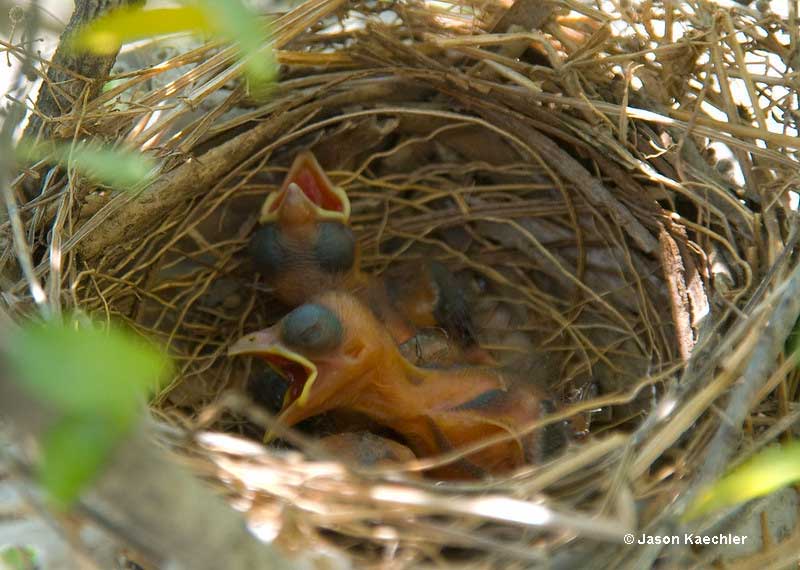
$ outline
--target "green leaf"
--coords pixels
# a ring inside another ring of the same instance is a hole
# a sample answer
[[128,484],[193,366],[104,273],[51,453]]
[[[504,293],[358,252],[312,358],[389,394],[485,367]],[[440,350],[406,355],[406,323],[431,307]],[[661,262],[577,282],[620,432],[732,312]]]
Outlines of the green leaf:
[[76,416],[61,419],[45,436],[43,442],[43,460],[39,468],[39,481],[48,492],[49,498],[57,508],[66,509],[78,498],[82,490],[97,476],[116,445],[127,431],[126,427],[101,417],[83,416]]
[[248,78],[257,92],[262,92],[276,77],[278,67],[274,52],[268,45],[269,36],[261,18],[247,7],[242,0],[198,0],[182,7],[153,9],[129,8],[116,10],[92,22],[79,31],[72,39],[73,49],[90,51],[100,54],[115,53],[124,43],[158,35],[188,31],[203,35],[211,34],[219,36],[238,45]]
[[116,79],[114,80],[110,80],[104,83],[102,88],[102,92],[105,93],[115,88],[124,83],[124,79]]
[[50,403],[66,415],[102,416],[124,424],[136,413],[146,393],[155,389],[168,370],[167,360],[163,354],[134,335],[115,329],[106,332],[94,327],[65,326],[59,322],[45,324],[28,324],[10,339],[10,360],[25,387],[34,395]]
[[693,506],[689,509],[684,517],[685,520],[696,518],[709,512],[730,506],[772,493],[786,486],[800,481],[800,442],[794,442],[785,446],[769,448],[760,453],[703,491]]
[[247,72],[248,77],[253,85],[258,91],[276,79],[278,66],[272,49],[265,49],[268,38],[261,20],[240,0],[197,0],[199,4],[213,22],[217,33],[237,44],[241,52]]
[[19,159],[25,161],[48,160],[66,166],[73,165],[81,173],[111,187],[121,189],[129,189],[149,181],[155,173],[155,162],[150,158],[140,153],[92,144],[82,143],[74,145],[63,143],[32,143],[26,140],[21,140],[16,147],[16,153]]
[[36,553],[32,548],[25,546],[8,546],[0,549],[0,570],[34,570],[39,568]]
[[93,21],[81,29],[72,39],[72,49],[89,51],[99,54],[113,54],[125,43],[159,35],[190,31],[210,33],[214,28],[205,11],[193,5],[171,8],[161,8],[145,10],[138,8],[122,8],[111,12]]
[[44,437],[42,462],[39,471],[40,481],[58,507],[67,507],[95,475],[117,443],[131,428],[138,416],[147,393],[155,390],[169,369],[168,361],[162,353],[135,335],[114,328],[104,331],[90,324],[81,326],[74,320],[65,324],[58,322],[26,325],[11,335],[7,357],[24,389],[50,405],[56,419]]

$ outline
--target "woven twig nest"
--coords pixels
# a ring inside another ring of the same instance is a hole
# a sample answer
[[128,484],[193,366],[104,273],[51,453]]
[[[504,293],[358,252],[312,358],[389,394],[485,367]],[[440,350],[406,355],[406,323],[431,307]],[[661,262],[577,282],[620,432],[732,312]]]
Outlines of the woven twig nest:
[[[783,22],[777,15],[692,1],[669,9],[651,2],[613,14],[567,0],[550,3],[519,2],[513,6],[409,2],[386,4],[309,1],[276,20],[274,30],[283,71],[268,103],[250,101],[226,50],[208,45],[174,57],[158,69],[137,71],[58,128],[115,138],[164,158],[159,180],[134,197],[77,186],[55,203],[43,200],[30,209],[29,235],[33,249],[58,242],[67,262],[59,275],[43,260],[42,271],[61,283],[62,303],[121,320],[167,344],[179,365],[177,375],[152,405],[161,421],[201,434],[187,447],[212,459],[197,468],[222,486],[260,532],[294,550],[338,550],[356,563],[404,567],[454,564],[478,567],[616,567],[633,553],[642,568],[660,556],[699,561],[720,557],[719,551],[639,549],[622,544],[624,532],[672,530],[698,483],[779,436],[796,416],[794,371],[785,365],[770,377],[796,309],[784,295],[795,286],[783,245],[788,238],[788,197],[797,163],[790,136],[769,131],[763,99],[789,124],[793,119],[782,102],[797,94],[767,72],[755,78],[742,57],[758,50],[784,61]],[[496,358],[551,390],[559,409],[531,428],[572,418],[587,430],[553,460],[486,481],[441,485],[413,476],[414,470],[345,466],[325,459],[309,436],[286,437],[307,454],[258,447],[258,435],[271,419],[240,396],[253,371],[225,351],[241,334],[272,324],[284,311],[251,265],[245,250],[265,198],[279,186],[294,156],[309,149],[352,201],[352,225],[362,247],[364,269],[376,275],[396,265],[434,257],[456,274],[473,300],[480,341]],[[750,390],[736,408],[725,393],[737,378]],[[744,444],[733,436],[758,395]],[[730,433],[720,429],[719,407],[737,415]],[[248,448],[218,432],[256,439]],[[759,110],[746,109],[747,93],[762,99]],[[774,323],[775,338],[758,335],[765,322]],[[739,83],[746,94],[733,96],[726,85]],[[157,82],[166,69],[177,73],[169,82]],[[728,122],[717,121],[708,108],[727,115]],[[720,161],[722,144],[733,156]],[[22,281],[10,292],[25,295]]]

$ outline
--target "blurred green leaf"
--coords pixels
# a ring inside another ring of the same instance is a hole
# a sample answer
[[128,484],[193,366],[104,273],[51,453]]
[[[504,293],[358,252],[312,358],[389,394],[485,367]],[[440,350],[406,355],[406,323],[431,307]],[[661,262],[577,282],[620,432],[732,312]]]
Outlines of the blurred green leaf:
[[124,80],[120,79],[116,79],[114,80],[110,80],[104,83],[102,88],[102,92],[105,93],[111,90],[124,83]]
[[170,369],[166,357],[158,350],[133,334],[116,329],[104,331],[91,325],[79,326],[76,320],[66,324],[60,323],[28,324],[10,336],[8,358],[22,385],[31,394],[50,404],[57,418],[44,438],[42,463],[39,473],[41,483],[58,506],[67,507],[96,473],[116,444],[129,430],[139,415],[146,393],[155,391]]
[[130,189],[151,179],[155,171],[155,162],[150,158],[140,153],[85,143],[74,145],[63,143],[55,144],[50,142],[40,143],[32,143],[23,139],[17,144],[16,153],[19,159],[25,161],[49,160],[65,166],[72,164],[81,173],[111,187],[121,189]]
[[261,92],[276,78],[278,66],[272,49],[267,47],[268,37],[261,18],[247,7],[242,0],[197,0],[183,7],[154,9],[128,8],[116,10],[88,24],[73,37],[72,44],[75,49],[86,50],[101,54],[115,53],[123,43],[158,35],[187,31],[202,34],[215,34],[237,45],[243,59],[247,76],[256,92]]
[[39,468],[39,481],[48,492],[50,498],[58,508],[66,509],[78,498],[83,488],[96,476],[116,445],[126,432],[126,427],[106,418],[87,416],[75,416],[61,419],[45,436],[43,443],[43,460]]
[[210,33],[214,28],[205,11],[198,6],[188,5],[174,8],[161,8],[145,10],[140,8],[122,8],[109,13],[84,26],[72,39],[72,45],[74,49],[90,51],[99,54],[113,54],[125,43],[154,36],[188,31]]
[[34,570],[39,568],[35,551],[31,548],[26,546],[8,546],[0,549],[0,570]]
[[10,359],[24,385],[36,396],[51,403],[66,415],[104,416],[120,423],[126,423],[136,411],[145,394],[155,389],[168,370],[167,360],[163,354],[134,335],[115,329],[106,332],[93,327],[66,326],[59,323],[29,324],[10,338]]
[[246,67],[248,77],[257,92],[276,79],[278,66],[272,49],[264,49],[268,40],[261,19],[249,9],[245,5],[241,0],[197,0],[199,5],[204,9],[216,27],[218,33],[237,44],[239,48]]
[[769,448],[755,456],[702,492],[695,504],[688,510],[684,518],[686,520],[696,518],[709,512],[730,506],[769,494],[795,482],[800,481],[800,442],[794,442],[785,446]]

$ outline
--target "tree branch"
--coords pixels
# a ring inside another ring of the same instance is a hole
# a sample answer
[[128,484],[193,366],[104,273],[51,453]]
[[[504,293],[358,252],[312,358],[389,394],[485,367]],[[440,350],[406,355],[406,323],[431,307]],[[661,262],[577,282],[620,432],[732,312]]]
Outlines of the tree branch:
[[75,8],[68,24],[61,36],[58,47],[52,59],[36,103],[37,114],[32,115],[24,133],[27,137],[51,136],[51,127],[47,119],[58,117],[72,112],[79,101],[92,99],[100,92],[116,59],[117,52],[107,55],[95,55],[88,53],[76,53],[68,47],[69,39],[78,29],[106,12],[122,7],[143,4],[143,0],[75,0]]
[[[249,531],[242,516],[227,505],[220,497],[183,467],[177,464],[158,446],[147,422],[143,422],[127,439],[121,442],[104,468],[80,499],[78,511],[113,533],[124,543],[133,547],[160,565],[189,570],[251,569],[289,570],[312,566],[309,556],[305,561],[291,562],[271,545],[260,541]],[[53,425],[54,413],[46,404],[31,396],[15,381],[3,355],[4,339],[13,329],[9,318],[0,312],[0,325],[10,325],[0,333],[0,416],[13,430],[16,442],[36,441]]]

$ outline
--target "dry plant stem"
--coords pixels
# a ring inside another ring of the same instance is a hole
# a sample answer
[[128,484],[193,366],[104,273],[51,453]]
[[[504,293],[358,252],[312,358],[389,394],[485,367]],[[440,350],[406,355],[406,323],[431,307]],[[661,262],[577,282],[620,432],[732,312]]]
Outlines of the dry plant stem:
[[25,130],[25,136],[36,137],[40,135],[49,136],[51,130],[46,120],[71,113],[76,102],[84,99],[82,94],[88,87],[88,99],[91,99],[99,93],[105,80],[115,61],[117,53],[106,55],[95,55],[87,53],[76,53],[69,48],[67,41],[74,32],[82,26],[108,11],[122,7],[143,4],[143,0],[76,0],[74,10],[70,20],[61,37],[60,44],[54,55],[36,104],[37,113],[31,116],[29,123]]
[[[135,196],[109,193],[64,198],[65,176],[38,181],[41,197],[19,209],[25,246],[37,254],[34,276],[52,286],[47,296],[71,299],[82,310],[125,320],[138,330],[172,343],[181,364],[174,386],[152,405],[160,420],[185,429],[240,430],[269,423],[220,397],[250,375],[252,367],[226,359],[224,348],[243,331],[262,327],[277,313],[268,289],[245,265],[244,246],[255,222],[249,207],[271,191],[286,159],[301,148],[311,148],[352,198],[354,230],[363,248],[365,271],[432,256],[487,285],[486,312],[503,309],[489,319],[486,348],[505,355],[525,350],[505,343],[500,331],[512,325],[544,347],[557,390],[571,391],[590,375],[601,387],[599,398],[591,389],[567,406],[520,429],[525,433],[594,411],[589,441],[554,459],[490,481],[438,484],[413,476],[514,436],[506,433],[465,448],[395,466],[360,468],[338,465],[305,436],[282,434],[308,458],[257,448],[252,456],[175,435],[176,449],[226,497],[251,506],[246,515],[252,524],[275,523],[284,539],[301,550],[331,547],[360,567],[469,567],[645,568],[658,557],[669,567],[713,564],[713,550],[643,548],[598,542],[593,526],[604,525],[606,538],[637,525],[652,534],[678,530],[679,498],[717,442],[720,413],[747,380],[763,327],[777,319],[774,300],[794,268],[795,221],[782,202],[797,182],[797,143],[792,106],[797,94],[790,58],[798,38],[795,1],[786,20],[738,7],[723,13],[709,2],[645,2],[637,12],[618,2],[608,16],[578,0],[471,3],[410,1],[391,5],[399,21],[382,25],[384,5],[308,0],[272,22],[283,74],[271,101],[260,103],[227,91],[241,69],[230,46],[207,42],[158,66],[125,74],[124,83],[47,122],[56,133],[102,132],[154,148],[165,158],[161,181]],[[758,381],[743,445],[719,460],[726,469],[790,430],[797,417],[798,376],[787,358]],[[716,152],[719,142],[750,161],[745,178],[758,186],[749,201]],[[736,531],[738,523],[759,512],[752,503],[724,520],[692,521],[693,532]],[[8,281],[16,315],[31,309],[29,285],[16,270]],[[536,521],[512,519],[542,501],[549,514],[568,514],[546,533]],[[45,243],[57,250],[70,255],[59,276],[41,255]],[[732,77],[748,88],[746,98],[733,102],[716,85]],[[8,260],[16,255],[9,222],[1,225]],[[796,550],[796,536],[772,547],[788,560]],[[333,20],[363,16],[366,29],[350,30]],[[453,559],[450,547],[473,549],[468,558]],[[248,130],[262,137],[223,142]],[[288,113],[294,121],[267,132]],[[783,61],[753,63],[765,53]],[[91,504],[93,517],[107,515]]]
[[519,121],[510,121],[508,116],[488,109],[475,109],[482,115],[495,124],[501,125],[537,150],[549,165],[565,178],[573,183],[586,197],[589,202],[598,207],[607,208],[617,222],[644,253],[654,253],[658,248],[658,242],[653,236],[631,213],[623,204],[619,202],[603,184],[593,176],[575,159],[556,145],[552,140]]
[[142,428],[121,444],[107,468],[82,501],[85,510],[99,516],[98,522],[106,521],[134,546],[158,556],[160,560],[173,560],[181,568],[196,569],[241,568],[287,569],[300,567],[289,562],[270,545],[261,542],[247,530],[243,518],[187,471],[174,463],[156,446],[146,430]]
[[[295,110],[284,111],[275,119],[266,121],[197,157],[189,160],[175,169],[163,175],[154,183],[139,194],[118,194],[89,220],[80,227],[70,239],[63,244],[62,250],[65,254],[78,244],[78,252],[87,260],[107,253],[111,248],[138,236],[167,212],[173,210],[176,206],[208,191],[211,186],[245,160],[264,150],[265,142],[276,138],[279,134],[291,132],[291,127],[301,124],[313,111],[303,106]],[[351,93],[335,94],[317,103],[316,108],[341,104],[342,100],[355,100],[355,94]],[[386,89],[382,87],[377,89],[364,89],[363,97],[368,100],[387,95]],[[36,272],[46,269],[40,265]]]
[[663,228],[659,235],[662,247],[661,256],[663,261],[666,285],[670,295],[677,344],[680,356],[685,361],[689,360],[694,341],[691,325],[691,313],[686,285],[684,278],[685,274],[685,268],[679,252],[677,242]]
[[457,500],[436,494],[419,491],[412,493],[398,493],[399,488],[389,485],[373,487],[370,491],[373,498],[389,505],[416,507],[435,512],[459,515],[477,516],[508,523],[557,529],[561,528],[590,537],[595,540],[602,541],[618,542],[624,534],[631,530],[618,520],[601,517],[586,518],[577,513],[554,510],[539,506],[529,501],[521,501],[504,496],[498,497],[490,495],[476,498],[461,497]]
[[[601,101],[588,101],[544,93],[536,93],[524,92],[530,97],[543,102],[580,108],[588,107],[590,103],[599,111],[616,117],[625,112],[632,119],[688,130],[688,123],[693,120],[695,133],[730,145],[735,148],[745,150],[755,155],[775,160],[787,166],[795,166],[793,160],[784,154],[772,150],[759,147],[753,143],[743,139],[759,139],[776,146],[797,149],[800,145],[796,137],[762,130],[745,125],[733,124],[679,110],[661,112],[633,107],[622,108],[620,105]],[[499,87],[503,89],[522,91],[518,88]],[[731,196],[728,200],[735,200]]]
[[515,491],[519,493],[532,494],[541,492],[568,476],[579,472],[583,469],[618,453],[621,448],[627,443],[627,438],[620,434],[615,434],[606,438],[594,442],[590,445],[583,447],[553,463],[545,466],[530,479],[518,482],[515,487]]
[[[12,152],[11,134],[17,122],[23,118],[22,106],[15,103],[12,106],[2,133],[0,143],[0,191],[2,195],[5,211],[11,226],[11,238],[13,242],[14,251],[23,276],[23,281],[27,286],[31,294],[32,299],[44,310],[46,298],[44,290],[40,282],[36,277],[29,245],[25,235],[23,222],[20,216],[16,197],[7,181],[7,173],[10,169],[10,158]],[[0,264],[0,272],[5,268]]]
[[[629,474],[632,479],[640,477],[649,469],[653,462],[678,440],[728,387],[736,380],[738,372],[744,364],[744,360],[752,354],[757,338],[756,334],[751,334],[737,345],[733,354],[726,360],[721,363],[722,372],[698,390],[676,410],[670,420],[663,425],[659,431],[645,442],[632,464]],[[756,331],[768,321],[766,316],[759,313],[748,322],[752,331]],[[656,410],[651,417],[658,418],[661,414]],[[666,405],[663,399],[661,405]]]
[[723,472],[737,447],[741,427],[754,403],[759,388],[769,377],[771,372],[777,365],[778,357],[783,351],[785,341],[800,316],[800,266],[797,266],[789,277],[767,302],[773,307],[769,320],[761,331],[756,331],[760,336],[742,376],[733,387],[729,394],[729,399],[724,411],[720,417],[720,424],[692,485],[681,497],[680,502],[687,506],[702,485],[709,483]]
[[150,225],[179,204],[208,191],[209,187],[231,171],[233,167],[252,155],[269,139],[285,129],[293,122],[298,120],[308,110],[302,109],[296,112],[286,112],[278,121],[266,122],[212,149],[199,157],[190,159],[174,170],[161,176],[158,180],[138,195],[118,195],[93,217],[98,222],[93,233],[80,243],[79,252],[86,259],[91,259],[102,253],[106,253],[109,248],[133,238]]
[[[13,248],[25,282],[35,303],[39,306],[42,312],[46,312],[46,297],[43,287],[35,274],[34,265],[29,245],[25,235],[24,226],[19,210],[17,198],[8,180],[12,165],[12,157],[14,153],[13,137],[15,129],[24,118],[25,112],[23,104],[12,100],[6,111],[0,132],[0,190],[7,218],[11,226],[11,240],[13,244]],[[0,275],[5,276],[5,258],[0,265]],[[18,84],[21,78],[22,68],[21,68],[12,84]]]
[[789,568],[795,565],[797,561],[797,554],[800,549],[800,527],[796,527],[789,537],[770,548],[756,554],[731,562],[726,563],[727,570],[757,570],[771,568]]
[[[784,343],[800,314],[800,266],[798,266],[771,299],[764,301],[771,309],[768,320],[765,315],[758,315],[758,320],[766,323],[761,327],[755,327],[750,339],[754,341],[752,350],[743,349],[750,355],[741,377],[734,383],[729,393],[728,403],[720,414],[720,424],[691,483],[657,520],[648,532],[652,534],[669,534],[671,529],[676,523],[676,517],[680,516],[704,487],[724,472],[739,444],[739,435],[759,388],[769,377],[771,370],[775,368],[778,356],[783,350]],[[655,561],[662,548],[651,548],[644,551],[634,567],[647,567]],[[644,464],[640,455],[639,466],[635,464],[631,472],[634,477],[641,472]]]
[[[762,434],[760,434],[758,440],[747,446],[731,463],[730,468],[733,469],[750,459],[754,455],[773,442],[790,429],[800,420],[800,409],[795,408],[776,422]],[[779,369],[776,373],[782,371]]]
[[785,247],[767,272],[761,282],[748,300],[743,309],[744,312],[748,312],[751,308],[756,306],[761,300],[776,276],[783,272],[786,265],[790,260],[795,248],[800,240],[800,228],[798,225],[798,215],[794,213],[789,236]]
[[[178,466],[155,442],[149,428],[144,424],[119,445],[109,462],[81,499],[78,511],[89,516],[113,533],[123,542],[161,563],[171,563],[171,567],[190,570],[214,570],[225,568],[246,570],[257,568],[281,570],[296,569],[305,566],[287,560],[272,546],[258,540],[247,528],[243,518],[187,470]],[[18,388],[6,366],[0,362],[0,414],[22,439],[37,438],[53,417],[42,403],[29,397]]]
[[[757,339],[756,335],[747,335],[750,330],[758,330],[764,316],[760,311],[750,310],[750,320],[741,320],[734,328],[730,328],[730,313],[719,314],[713,312],[701,322],[696,343],[681,379],[673,384],[647,419],[636,431],[632,439],[633,445],[643,445],[630,471],[630,477],[635,478],[644,473],[656,458],[668,449],[733,380],[734,374],[738,374]],[[682,406],[674,411],[670,410],[676,402],[683,402]],[[651,434],[657,427],[661,428],[657,436]],[[714,370],[719,367],[722,371],[715,377]]]
[[513,25],[517,25],[529,30],[538,30],[549,19],[554,8],[554,6],[547,3],[543,3],[538,0],[517,0],[507,9],[503,11],[501,15],[494,24],[488,27],[493,32],[503,32],[509,29]]

